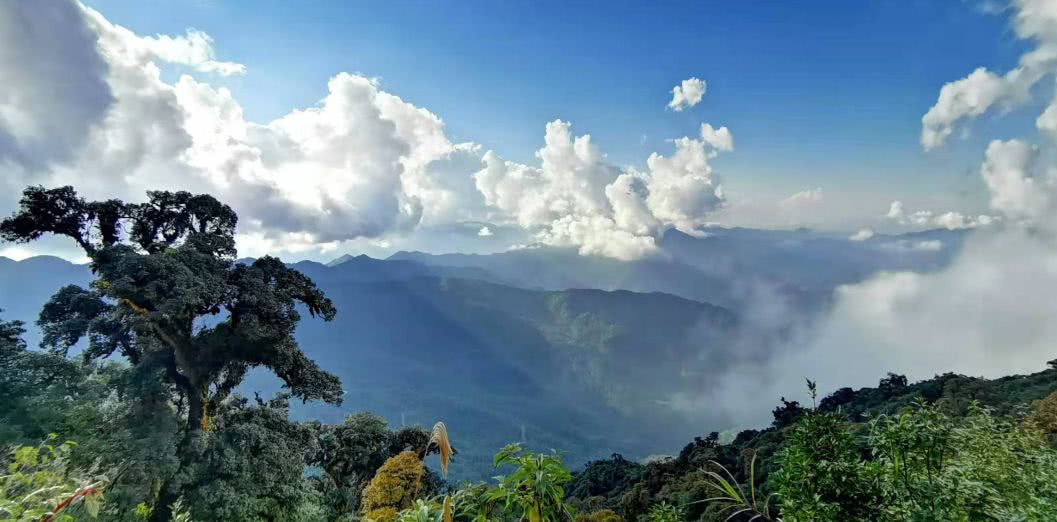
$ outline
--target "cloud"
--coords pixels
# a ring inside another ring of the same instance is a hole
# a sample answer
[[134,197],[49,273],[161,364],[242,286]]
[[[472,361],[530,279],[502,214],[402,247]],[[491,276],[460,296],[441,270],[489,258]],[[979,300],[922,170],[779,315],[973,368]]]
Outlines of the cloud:
[[938,240],[924,240],[916,241],[904,239],[881,244],[881,248],[899,252],[911,252],[915,251],[926,252],[936,252],[942,250],[944,246],[942,242]]
[[701,125],[701,135],[704,142],[718,151],[728,152],[734,149],[733,137],[731,133],[725,126],[715,130],[708,122]]
[[995,140],[989,144],[982,170],[982,176],[989,190],[991,207],[1015,221],[1052,218],[1049,211],[1054,202],[1054,192],[1055,182],[1052,167],[1044,179],[1036,179],[1037,148],[1018,140],[1001,141]]
[[4,79],[0,91],[0,164],[9,174],[3,177],[17,185],[6,188],[19,191],[22,180],[21,169],[37,170],[69,159],[73,152],[83,145],[93,124],[104,118],[114,101],[107,83],[107,63],[96,51],[96,36],[87,23],[79,6],[66,2],[48,2],[11,1],[0,3],[0,75]]
[[672,98],[667,107],[678,112],[697,105],[702,99],[706,91],[706,81],[694,77],[684,80],[678,85],[672,88]]
[[215,61],[212,45],[212,38],[207,34],[190,28],[183,37],[176,37],[165,35],[158,35],[154,37],[143,37],[136,40],[141,47],[138,51],[164,62],[189,66],[199,71],[206,72],[215,72],[223,76],[238,75],[244,74],[246,69],[242,64],[231,62]]
[[655,152],[645,161],[649,170],[622,169],[610,163],[589,135],[573,136],[570,123],[557,120],[547,123],[543,147],[536,154],[540,161],[539,167],[504,161],[492,150],[484,154],[484,168],[475,174],[476,185],[488,205],[497,209],[523,228],[535,231],[536,240],[547,245],[577,247],[582,255],[599,255],[628,260],[650,255],[657,251],[656,240],[664,231],[673,228],[693,234],[724,201],[722,186],[708,161],[732,140],[726,127],[712,133],[723,137],[701,135],[700,139],[685,137],[673,141],[676,151],[668,157]]
[[818,204],[823,201],[823,193],[821,187],[816,188],[795,193],[780,202],[779,207],[785,210],[794,210]]
[[[242,64],[217,60],[209,35],[192,29],[180,36],[141,36],[111,22],[93,9],[70,2],[37,3],[18,1],[0,4],[0,72],[7,86],[0,95],[0,165],[9,184],[9,205],[25,183],[73,184],[87,197],[143,198],[146,189],[179,189],[211,193],[233,206],[240,215],[240,242],[249,245],[269,244],[283,251],[326,250],[345,240],[396,233],[421,225],[475,218],[487,210],[471,176],[481,165],[481,149],[473,143],[451,143],[438,116],[382,90],[375,80],[342,72],[331,78],[319,103],[263,124],[245,120],[241,106],[229,90],[206,83],[194,74],[227,75],[244,73]],[[161,79],[161,65],[175,66],[181,74],[173,84]]]
[[[10,187],[3,205],[13,205],[18,191],[27,184],[72,184],[88,198],[142,199],[147,190],[176,189],[210,193],[232,205],[240,215],[239,244],[255,251],[324,252],[354,240],[409,235],[417,228],[480,222],[520,226],[542,244],[576,247],[582,254],[631,259],[655,253],[657,236],[671,227],[693,233],[724,200],[722,188],[708,160],[733,148],[733,137],[728,128],[702,124],[699,137],[674,139],[674,153],[649,155],[646,172],[614,166],[588,135],[573,136],[570,123],[557,120],[547,124],[537,166],[510,163],[472,142],[453,143],[438,116],[382,89],[377,79],[342,72],[331,77],[318,104],[295,109],[271,122],[250,122],[230,90],[212,83],[223,76],[245,73],[243,64],[219,59],[208,34],[192,29],[181,35],[143,36],[110,21],[92,8],[59,0],[45,6],[22,0],[1,5],[0,73],[13,86],[0,95],[0,166]],[[677,88],[679,110],[700,102],[705,83],[692,77]],[[162,79],[162,66],[177,72],[176,81]]]
[[870,239],[874,237],[875,233],[872,229],[868,228],[864,228],[859,230],[848,238],[851,241],[865,241]]
[[[989,194],[989,204],[997,219],[988,226],[974,229],[948,265],[931,273],[881,272],[861,283],[842,286],[835,292],[833,308],[812,327],[801,332],[764,367],[749,368],[724,383],[722,396],[764,395],[770,402],[777,395],[802,396],[803,377],[819,378],[822,389],[875,384],[885,370],[905,373],[912,381],[948,371],[992,377],[1041,369],[1054,356],[1053,348],[1057,335],[1057,299],[1057,192],[1053,163],[1034,146],[1022,140],[992,140],[983,153],[979,175]],[[1014,2],[1014,17],[1018,35],[1045,43],[1040,34],[1052,34],[1057,26],[1057,3],[1026,1]],[[962,227],[970,218],[920,211],[909,214],[899,201],[893,203],[887,217],[899,222],[932,225],[945,220]],[[928,251],[943,247],[932,240],[914,241],[897,242],[893,247]],[[753,406],[765,409],[765,402]]]
[[490,237],[494,235],[494,234],[491,229],[487,226],[482,226],[476,234],[480,237]]
[[[978,117],[996,106],[1008,110],[1029,100],[1031,96],[1031,90],[1040,80],[1057,72],[1057,9],[1051,0],[1014,0],[1011,5],[1015,12],[1013,19],[1014,30],[1018,37],[1035,42],[1035,48],[1021,56],[1018,65],[1004,74],[999,75],[982,67],[976,69],[964,78],[945,84],[941,89],[937,101],[922,118],[922,128],[920,141],[925,150],[931,150],[943,144],[961,120]],[[1057,105],[1051,104],[1049,108],[1037,122],[1039,129],[1047,129],[1057,125]]]
[[921,210],[909,213],[905,210],[902,201],[893,201],[884,217],[889,220],[905,226],[912,226],[936,228],[945,228],[950,230],[975,228],[990,225],[998,221],[1001,217],[983,214],[976,216],[969,216],[953,211],[937,214],[929,210]]

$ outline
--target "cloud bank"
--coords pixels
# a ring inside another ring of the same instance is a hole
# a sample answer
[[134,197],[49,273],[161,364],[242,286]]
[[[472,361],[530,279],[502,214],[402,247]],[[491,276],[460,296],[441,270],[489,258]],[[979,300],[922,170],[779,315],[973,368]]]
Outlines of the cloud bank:
[[990,225],[999,221],[1001,217],[983,214],[975,216],[964,215],[958,212],[953,211],[937,214],[930,210],[920,210],[908,213],[901,201],[893,201],[884,217],[888,220],[901,225],[934,228],[944,228],[951,230],[974,228]]
[[[239,246],[246,254],[334,250],[348,240],[378,240],[424,228],[479,222],[520,226],[537,243],[578,248],[582,253],[630,259],[655,253],[658,234],[671,227],[693,233],[724,200],[721,185],[708,160],[734,147],[728,128],[702,124],[699,137],[674,139],[674,153],[651,153],[644,172],[612,165],[587,135],[573,136],[570,123],[557,120],[547,123],[538,165],[514,164],[472,142],[452,142],[440,117],[384,90],[376,79],[340,72],[329,79],[323,99],[266,123],[247,121],[237,99],[215,80],[248,73],[244,64],[218,59],[210,35],[190,29],[183,35],[138,35],[85,6],[67,0],[43,3],[18,0],[0,4],[0,72],[6,83],[0,90],[0,170],[8,197],[0,204],[10,209],[18,192],[27,184],[72,184],[88,198],[117,197],[140,200],[149,189],[180,189],[213,194],[233,206],[240,215]],[[700,102],[705,83],[693,77],[678,87],[677,110]],[[162,78],[162,66],[180,72],[173,83]]]
[[[988,226],[974,229],[950,265],[931,273],[898,272],[880,273],[863,282],[838,288],[832,310],[810,327],[797,332],[781,353],[764,366],[732,371],[722,386],[723,401],[758,414],[741,418],[747,425],[765,420],[761,414],[779,395],[802,397],[804,377],[817,378],[826,392],[841,386],[874,386],[887,369],[921,380],[946,371],[993,377],[1041,370],[1055,355],[1057,296],[1057,166],[1045,159],[1044,149],[1052,150],[1055,143],[1046,126],[1039,125],[1041,142],[1037,145],[1018,139],[991,141],[984,152],[979,173],[995,215]],[[1013,25],[1018,36],[1037,42],[1038,47],[1023,56],[1017,69],[999,77],[979,68],[964,79],[943,86],[937,102],[923,118],[922,145],[927,151],[941,145],[954,123],[1010,101],[1025,102],[1025,85],[1053,72],[1048,59],[1057,42],[1057,2],[1020,0],[1013,3]],[[902,222],[963,228],[980,222],[985,216],[970,218],[922,211],[907,213],[900,202],[894,202],[887,217]],[[905,246],[926,249],[939,246],[923,240]],[[863,230],[851,239],[868,240],[872,232]],[[1039,119],[1054,111],[1051,104]]]
[[702,125],[700,138],[685,137],[675,140],[675,153],[667,157],[654,152],[647,160],[647,172],[620,168],[612,164],[592,141],[590,135],[574,136],[569,123],[557,120],[547,123],[544,148],[538,149],[539,167],[505,161],[490,150],[484,157],[485,168],[474,174],[477,187],[489,205],[500,210],[526,229],[537,230],[536,240],[549,245],[578,247],[581,254],[606,256],[625,260],[638,258],[657,252],[656,240],[666,229],[675,228],[690,234],[698,234],[698,228],[706,223],[708,216],[724,203],[722,187],[709,162],[720,150],[733,150],[732,136],[726,127],[716,130],[707,124]]

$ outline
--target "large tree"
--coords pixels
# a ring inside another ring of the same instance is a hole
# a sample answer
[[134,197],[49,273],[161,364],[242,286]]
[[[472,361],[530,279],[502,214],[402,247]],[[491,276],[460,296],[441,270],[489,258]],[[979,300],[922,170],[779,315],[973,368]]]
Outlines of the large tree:
[[[310,279],[273,257],[263,257],[250,264],[237,263],[234,233],[238,218],[232,209],[208,195],[161,191],[149,192],[146,203],[127,203],[119,200],[85,201],[70,186],[53,189],[31,187],[24,191],[18,211],[0,224],[0,239],[27,243],[50,233],[71,238],[86,252],[95,278],[90,287],[64,286],[43,308],[38,323],[44,332],[44,346],[64,355],[83,338],[87,340],[82,355],[89,361],[121,354],[131,365],[155,367],[173,389],[175,402],[186,423],[180,451],[181,470],[192,467],[202,456],[202,433],[209,428],[210,412],[216,411],[252,367],[268,368],[281,378],[295,398],[340,403],[342,392],[339,380],[306,357],[293,337],[300,318],[299,307],[328,321],[335,316],[334,306]],[[154,520],[167,520],[169,505],[180,493],[178,476],[164,483],[154,511]]]

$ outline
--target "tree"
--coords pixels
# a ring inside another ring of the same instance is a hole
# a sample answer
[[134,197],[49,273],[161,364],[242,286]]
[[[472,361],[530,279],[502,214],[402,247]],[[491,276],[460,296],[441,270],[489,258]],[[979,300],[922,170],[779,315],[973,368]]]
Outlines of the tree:
[[[119,200],[85,201],[70,186],[53,189],[33,186],[24,190],[17,213],[0,223],[0,239],[27,243],[50,233],[71,238],[86,252],[95,278],[89,290],[71,285],[60,290],[42,310],[39,321],[47,348],[64,355],[83,338],[88,340],[83,356],[90,361],[120,353],[131,365],[157,367],[176,393],[177,403],[185,417],[184,435],[179,449],[181,469],[190,467],[203,454],[202,436],[209,427],[210,414],[239,385],[250,367],[268,368],[283,380],[294,397],[340,403],[342,391],[338,378],[322,370],[302,353],[293,335],[300,318],[298,303],[312,315],[331,321],[336,313],[332,304],[310,279],[273,257],[263,257],[248,265],[236,264],[234,232],[238,217],[230,208],[210,196],[180,192],[152,191],[145,203],[127,203]],[[169,518],[169,506],[179,497],[179,477],[164,482],[152,518],[156,522]]]
[[836,412],[839,408],[855,399],[856,393],[851,387],[843,387],[836,390],[821,400],[817,409],[824,412]]
[[1057,436],[1057,392],[1053,392],[1041,400],[1034,403],[1032,409],[1031,413],[1026,420],[1034,427],[1050,438]]
[[879,382],[878,389],[889,395],[900,392],[908,386],[908,378],[904,375],[896,374],[892,372],[888,372],[885,378],[882,378]]
[[787,401],[784,396],[780,398],[781,404],[772,410],[773,420],[772,425],[777,428],[782,428],[793,424],[805,414],[807,410],[802,407],[798,401]]
[[[305,461],[314,451],[314,433],[310,426],[288,420],[288,400],[284,393],[275,398],[267,401],[258,398],[254,402],[237,395],[222,405],[216,416],[217,428],[207,433],[210,441],[200,463],[196,465],[194,478],[185,489],[184,498],[195,520],[251,521],[270,520],[299,520],[319,510],[318,497],[305,475]],[[306,518],[317,519],[323,518],[317,515]]]
[[598,460],[587,463],[583,471],[575,474],[567,489],[569,496],[584,499],[597,496],[612,497],[617,497],[632,487],[643,476],[644,466],[635,462],[628,460],[619,454],[613,454],[610,459]]

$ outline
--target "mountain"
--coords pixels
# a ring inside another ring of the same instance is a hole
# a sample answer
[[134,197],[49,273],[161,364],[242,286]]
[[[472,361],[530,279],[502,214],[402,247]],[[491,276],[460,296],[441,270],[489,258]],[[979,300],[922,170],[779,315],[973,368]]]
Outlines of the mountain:
[[[929,270],[943,265],[961,243],[962,233],[938,230],[922,236],[878,236],[859,242],[809,231],[764,231],[745,229],[712,229],[702,238],[671,231],[663,238],[661,256],[632,262],[582,256],[569,249],[530,248],[489,255],[399,253],[386,260],[346,256],[325,264],[305,260],[291,265],[313,279],[335,303],[339,314],[333,323],[305,320],[296,332],[305,352],[324,368],[341,376],[347,396],[341,409],[315,403],[297,406],[295,416],[334,422],[347,412],[367,410],[383,415],[395,425],[445,420],[462,443],[460,456],[471,479],[487,476],[490,455],[507,442],[522,440],[537,449],[562,448],[573,465],[617,450],[631,457],[666,451],[691,435],[730,426],[723,414],[707,406],[710,389],[737,367],[742,371],[780,346],[789,324],[824,308],[834,286],[860,280],[879,270],[909,269]],[[87,267],[47,256],[15,262],[0,258],[0,304],[6,318],[32,322],[49,295],[66,283],[85,285],[91,279]],[[277,392],[279,381],[261,371],[249,377],[242,392]],[[33,346],[40,334],[32,327],[25,337]],[[929,248],[914,248],[926,240]]]
[[960,248],[967,231],[940,229],[904,235],[877,235],[866,241],[851,241],[847,237],[801,229],[792,231],[711,227],[699,238],[672,229],[659,242],[659,255],[629,262],[594,256],[580,256],[575,249],[547,247],[517,249],[489,255],[469,254],[429,254],[418,252],[396,252],[388,260],[413,261],[433,267],[483,269],[497,282],[526,288],[557,289],[575,288],[622,289],[640,292],[663,292],[740,311],[757,306],[760,299],[773,300],[776,296],[787,302],[787,308],[802,311],[818,310],[826,305],[836,286],[860,281],[882,270],[932,271],[945,266]]
[[[296,332],[304,351],[326,369],[342,377],[346,401],[341,408],[311,403],[294,408],[294,416],[335,422],[348,412],[367,410],[383,415],[395,424],[428,424],[443,418],[463,443],[460,456],[470,479],[487,477],[490,456],[502,445],[518,439],[537,449],[562,448],[572,464],[603,456],[614,448],[631,455],[645,455],[667,447],[700,430],[704,418],[695,420],[665,405],[686,386],[698,386],[712,359],[722,359],[739,324],[736,315],[723,308],[666,294],[580,289],[546,291],[517,288],[484,281],[431,275],[434,271],[413,263],[355,258],[333,266],[303,261],[293,265],[314,279],[336,305],[339,314],[333,323],[305,320]],[[3,317],[30,322],[54,290],[69,282],[84,284],[90,277],[86,266],[44,257],[0,264],[0,307],[10,309]],[[279,391],[279,381],[264,372],[255,372],[243,386],[243,393]],[[37,343],[40,335],[31,328],[26,341]]]

